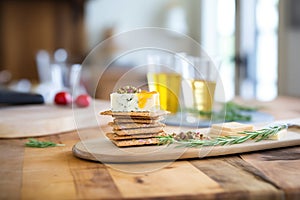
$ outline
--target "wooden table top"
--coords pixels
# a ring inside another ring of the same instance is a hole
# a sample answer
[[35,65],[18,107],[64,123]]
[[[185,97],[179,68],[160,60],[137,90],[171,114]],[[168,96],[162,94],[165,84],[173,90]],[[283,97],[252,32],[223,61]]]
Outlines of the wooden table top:
[[[82,130],[85,134],[83,138],[79,137],[76,131],[36,138],[42,140],[47,140],[66,144],[66,146],[40,149],[36,148],[30,148],[23,146],[27,139],[0,139],[0,199],[133,199],[273,199],[300,199],[300,146],[255,152],[236,155],[199,159],[183,160],[170,163],[164,167],[162,162],[149,163],[121,164],[140,169],[141,173],[132,173],[116,170],[114,165],[110,165],[78,159],[72,155],[72,146],[82,139],[96,137],[96,128],[89,128]],[[277,119],[300,118],[300,98],[281,97],[271,102],[256,102],[256,105],[263,105],[263,111],[271,114]],[[150,165],[158,169],[148,172],[142,169],[148,169]]]

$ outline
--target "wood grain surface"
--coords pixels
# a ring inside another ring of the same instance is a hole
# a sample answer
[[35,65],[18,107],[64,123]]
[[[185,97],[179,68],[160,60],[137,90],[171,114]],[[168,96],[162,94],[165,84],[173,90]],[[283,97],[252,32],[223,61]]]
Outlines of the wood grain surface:
[[281,149],[277,151],[265,151],[260,153],[256,153],[244,155],[242,155],[242,158],[253,166],[258,169],[273,183],[278,187],[285,186],[284,190],[286,194],[286,199],[299,199],[300,192],[299,188],[300,188],[300,180],[294,177],[300,177],[300,172],[299,168],[300,164],[300,151],[299,147],[296,147],[288,149]]
[[97,100],[92,103],[90,107],[84,108],[80,108],[69,106],[59,106],[52,104],[40,105],[18,106],[4,107],[0,108],[0,112],[3,117],[0,118],[0,138],[13,138],[32,137],[56,134],[60,133],[89,127],[93,127],[98,126],[97,119],[100,108],[104,108],[109,107],[109,102],[105,101],[101,101]]
[[[298,172],[300,147],[294,147],[277,150],[247,154],[241,154],[241,156],[227,156],[210,158],[185,160],[167,163],[165,167],[165,162],[121,164],[117,167],[124,169],[146,169],[154,165],[164,166],[153,171],[142,171],[134,173],[123,170],[118,170],[116,166],[112,165],[78,159],[71,154],[72,145],[80,140],[78,135],[74,132],[42,137],[38,140],[48,140],[66,144],[66,147],[56,147],[44,149],[24,148],[25,139],[18,139],[0,140],[1,148],[5,142],[9,143],[11,148],[17,149],[9,154],[15,158],[8,161],[5,156],[0,157],[2,176],[0,187],[0,195],[1,199],[37,199],[45,196],[49,199],[120,199],[124,198],[135,199],[281,199],[285,196],[289,199],[298,199],[300,186],[298,182],[300,176]],[[285,151],[296,157],[289,157],[292,161],[288,160]],[[274,165],[274,158],[282,161]],[[89,129],[87,135],[95,130]],[[4,175],[8,170],[13,173]]]
[[[291,147],[225,156],[180,160],[173,162],[122,163],[114,164],[89,161],[74,157],[72,153],[72,147],[82,140],[99,138],[99,127],[82,129],[80,133],[72,131],[52,135],[37,137],[38,140],[51,141],[64,144],[67,146],[42,149],[25,147],[26,138],[14,139],[0,139],[0,199],[106,199],[246,199],[260,199],[264,200],[283,199],[300,199],[300,175],[299,171],[300,161],[300,146]],[[294,118],[299,116],[300,99],[290,98],[281,98],[265,105],[265,110],[272,110],[277,119]],[[279,113],[274,112],[280,104]],[[288,114],[279,114],[285,109]],[[133,172],[134,168],[138,171]]]
[[0,199],[20,199],[21,196],[20,189],[22,185],[23,162],[24,154],[24,142],[21,140],[0,140],[0,163],[1,168],[0,173],[1,180],[0,183]]

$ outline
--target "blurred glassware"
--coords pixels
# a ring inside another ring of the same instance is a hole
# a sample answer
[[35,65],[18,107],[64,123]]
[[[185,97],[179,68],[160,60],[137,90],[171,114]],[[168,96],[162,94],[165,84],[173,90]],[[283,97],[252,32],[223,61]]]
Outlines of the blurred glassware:
[[82,65],[78,64],[72,64],[71,67],[69,77],[70,82],[69,83],[71,91],[72,94],[74,98],[82,94],[87,94],[87,90],[86,89],[82,83],[81,79]]
[[35,87],[35,92],[41,94],[44,98],[46,103],[52,103],[55,95],[57,92],[64,91],[72,93],[75,85],[80,88],[77,90],[75,90],[79,92],[73,95],[74,99],[78,93],[84,94],[87,93],[85,89],[82,85],[80,80],[81,68],[81,64],[71,64],[71,65],[67,63],[68,54],[66,50],[61,48],[55,51],[52,59],[48,52],[45,50],[40,50],[36,56],[36,60],[40,82],[36,88]]
[[181,60],[182,66],[183,81],[182,85],[183,89],[183,96],[186,108],[189,108],[200,111],[208,112],[212,111],[214,100],[214,96],[218,74],[218,70],[219,66],[215,66],[217,65],[208,57],[203,57],[183,56]]
[[30,92],[31,92],[32,86],[31,82],[29,81],[31,80],[25,79],[21,79],[17,81],[15,81],[9,85],[9,89],[14,91],[21,92],[25,92],[23,93]]
[[45,50],[39,50],[36,55],[36,61],[38,74],[40,82],[41,83],[53,82],[52,81],[52,76],[50,66],[50,57],[49,53]]
[[[67,65],[68,54],[66,50],[62,48],[58,49],[54,52],[54,63],[59,66],[60,70],[60,77],[62,77],[62,80],[60,80],[63,86],[65,87],[69,87],[69,78],[68,73],[69,75],[69,69]],[[54,77],[52,78],[56,78],[58,77]]]
[[175,58],[173,54],[163,53],[160,55],[148,55],[148,71],[147,75],[148,85],[150,91],[155,91],[159,92],[160,100],[161,109],[169,111],[174,114],[178,112],[180,101],[181,77],[179,70],[175,62]]

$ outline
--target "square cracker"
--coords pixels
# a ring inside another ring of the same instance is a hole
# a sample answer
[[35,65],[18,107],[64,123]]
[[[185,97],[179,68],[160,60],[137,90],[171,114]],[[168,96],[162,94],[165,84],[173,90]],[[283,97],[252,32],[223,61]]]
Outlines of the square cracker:
[[163,131],[163,127],[155,127],[151,128],[134,129],[122,130],[114,130],[113,132],[120,136],[127,135],[132,135],[143,134],[158,133]]
[[150,145],[155,145],[159,144],[159,139],[157,138],[148,138],[144,139],[139,139],[123,140],[111,140],[116,146],[121,147],[139,146]]
[[160,117],[152,119],[144,119],[136,118],[132,118],[128,117],[130,118],[116,118],[112,121],[117,124],[129,123],[146,124],[157,123],[165,119],[162,117]]
[[152,138],[154,137],[167,135],[166,134],[165,132],[160,132],[158,133],[143,134],[133,135],[128,135],[120,136],[114,133],[106,133],[106,136],[111,140],[119,140],[136,139]]
[[145,128],[162,127],[166,126],[164,124],[159,122],[157,123],[123,123],[121,124],[110,122],[107,124],[109,125],[115,130],[125,130],[130,129]]
[[113,115],[111,116],[115,119],[129,119],[140,120],[144,120],[149,119],[156,120],[161,117],[163,116],[151,116],[153,117],[145,116],[132,116],[126,115],[128,116],[120,115]]
[[169,112],[168,111],[160,110],[155,112],[143,111],[135,112],[137,111],[125,112],[119,112],[108,110],[100,113],[102,115],[110,115],[114,117],[123,116],[140,117],[149,118],[153,118],[169,114]]

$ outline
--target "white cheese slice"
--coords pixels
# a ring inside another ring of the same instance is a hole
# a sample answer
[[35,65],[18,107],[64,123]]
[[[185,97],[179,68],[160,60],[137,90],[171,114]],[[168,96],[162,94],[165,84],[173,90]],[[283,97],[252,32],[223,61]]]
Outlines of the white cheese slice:
[[113,93],[110,95],[111,103],[111,110],[114,111],[122,112],[139,111],[156,111],[160,109],[159,97],[159,93],[147,92],[142,92],[140,93],[127,93],[125,94]]

